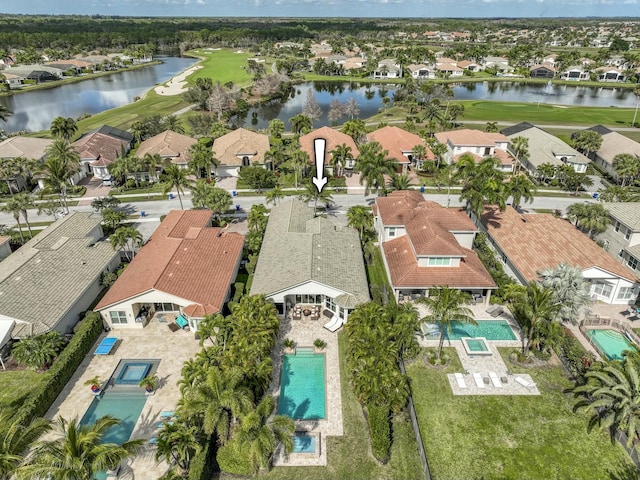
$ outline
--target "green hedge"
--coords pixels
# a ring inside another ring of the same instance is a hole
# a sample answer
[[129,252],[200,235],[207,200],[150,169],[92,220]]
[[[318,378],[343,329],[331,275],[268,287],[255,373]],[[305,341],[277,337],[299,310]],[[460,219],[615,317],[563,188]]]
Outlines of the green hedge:
[[35,392],[18,410],[17,415],[24,424],[28,423],[34,418],[44,416],[47,411],[76,371],[87,354],[103,330],[103,322],[101,316],[94,312],[87,312],[76,333],[64,350],[55,361],[47,373],[48,379],[42,385],[39,391]]
[[232,301],[236,303],[240,301],[240,299],[244,293],[245,285],[243,282],[235,282],[234,285],[234,292],[233,299]]
[[583,347],[579,341],[569,330],[565,328],[563,338],[555,347],[556,352],[568,370],[569,370],[576,380],[581,379],[586,371],[591,365],[595,361],[595,357]]
[[368,416],[368,420],[372,445],[372,451],[375,458],[383,464],[388,462],[391,442],[390,411],[388,407],[370,406],[367,408]]
[[227,473],[237,475],[242,475],[246,476],[254,474],[249,461],[248,452],[244,452],[238,447],[237,443],[232,440],[225,445],[219,448],[216,456],[220,470]]
[[190,480],[206,480],[212,478],[214,473],[213,464],[215,458],[213,445],[216,440],[214,435],[206,441],[203,449],[194,456],[190,464],[188,478]]

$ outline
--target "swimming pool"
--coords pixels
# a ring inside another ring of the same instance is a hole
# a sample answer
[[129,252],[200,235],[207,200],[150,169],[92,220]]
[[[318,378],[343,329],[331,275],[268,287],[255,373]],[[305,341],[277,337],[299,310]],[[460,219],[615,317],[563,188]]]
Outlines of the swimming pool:
[[[469,337],[473,338],[482,337],[488,340],[517,340],[517,338],[507,321],[503,320],[477,320],[477,325],[459,322],[454,320],[451,324],[452,331],[445,334],[445,338],[452,340],[459,340],[464,337]],[[439,338],[439,332],[428,336],[431,338]]]
[[286,415],[293,419],[305,420],[326,418],[325,375],[325,354],[301,353],[299,348],[295,355],[285,354],[283,359],[280,394],[278,406],[278,414]]
[[92,425],[102,416],[109,415],[120,420],[120,424],[108,429],[102,439],[102,443],[116,443],[120,444],[129,440],[135,426],[146,402],[147,397],[142,389],[138,392],[120,392],[109,389],[100,397],[95,397],[92,401],[89,407],[80,421],[81,426],[88,425]]
[[629,342],[625,336],[616,330],[606,329],[593,329],[587,331],[587,335],[592,341],[600,352],[604,354],[609,360],[619,360],[623,358],[622,353],[625,350],[636,350],[636,347]]
[[317,439],[316,435],[312,435],[301,433],[296,433],[293,437],[293,445],[294,443],[293,453],[317,453]]
[[149,362],[125,362],[115,380],[115,384],[138,385],[142,379],[146,377],[153,364]]

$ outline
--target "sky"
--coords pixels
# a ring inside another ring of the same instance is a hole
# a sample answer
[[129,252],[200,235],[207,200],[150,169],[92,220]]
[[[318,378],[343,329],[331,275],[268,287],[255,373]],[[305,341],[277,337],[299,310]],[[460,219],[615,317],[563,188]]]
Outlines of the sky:
[[12,14],[65,14],[139,16],[191,16],[224,17],[232,16],[245,17],[267,16],[276,17],[490,17],[585,17],[640,16],[640,0],[426,0],[20,0],[16,1],[0,0],[0,12]]

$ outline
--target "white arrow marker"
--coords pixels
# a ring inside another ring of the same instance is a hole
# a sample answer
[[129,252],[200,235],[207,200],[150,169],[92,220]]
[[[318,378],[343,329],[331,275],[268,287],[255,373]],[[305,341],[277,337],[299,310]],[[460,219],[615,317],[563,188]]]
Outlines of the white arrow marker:
[[328,180],[324,173],[325,154],[326,142],[325,138],[315,138],[314,141],[314,156],[316,168],[316,174],[311,181],[316,185],[318,192],[322,191]]

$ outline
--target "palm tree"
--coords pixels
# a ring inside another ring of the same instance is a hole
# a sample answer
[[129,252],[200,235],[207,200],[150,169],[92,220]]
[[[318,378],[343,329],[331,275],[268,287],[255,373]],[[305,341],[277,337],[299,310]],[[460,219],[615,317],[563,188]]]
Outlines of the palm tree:
[[523,355],[529,349],[539,346],[541,339],[541,335],[545,327],[544,325],[553,321],[556,317],[560,306],[555,301],[554,292],[550,289],[545,287],[535,282],[528,284],[524,294],[516,298],[512,304],[512,313],[521,326],[524,332],[522,336],[522,351]]
[[420,320],[438,325],[440,333],[439,343],[437,353],[437,358],[440,358],[445,338],[445,334],[452,331],[451,322],[453,320],[466,323],[476,324],[472,311],[463,305],[470,303],[472,298],[469,294],[460,290],[443,286],[429,289],[429,296],[418,299],[418,302],[426,305],[431,312]]
[[351,147],[350,147],[343,143],[342,145],[339,145],[329,152],[331,156],[330,164],[331,162],[332,171],[334,176],[340,176],[341,172],[345,167],[348,161],[353,159],[351,152]]
[[333,205],[333,197],[328,189],[323,189],[319,192],[315,185],[312,181],[308,181],[303,185],[303,189],[299,196],[300,199],[306,203],[313,201],[314,203],[314,214],[317,214],[317,206],[318,202],[323,202],[327,210],[332,203]]
[[46,149],[47,153],[47,158],[42,168],[47,176],[44,182],[60,194],[60,198],[64,205],[67,215],[69,211],[66,199],[67,186],[70,178],[79,170],[80,164],[80,159],[79,155],[73,148],[68,141],[61,139],[57,139]]
[[443,115],[442,108],[439,101],[431,101],[425,105],[423,111],[422,122],[427,123],[435,122],[436,124],[442,122],[444,116]]
[[366,136],[367,131],[365,122],[361,119],[352,119],[354,120],[349,120],[343,124],[341,132],[351,137],[356,143],[360,143]]
[[181,134],[185,134],[185,130],[180,120],[177,116],[173,115],[168,115],[163,117],[161,121],[162,128]]
[[627,180],[631,185],[640,174],[640,159],[636,155],[625,153],[614,155],[613,163],[612,164],[616,174],[622,178],[622,186],[626,186]]
[[512,197],[512,207],[516,208],[520,205],[522,198],[526,202],[532,203],[534,197],[535,187],[526,175],[521,174],[512,176],[506,185],[507,195]]
[[543,287],[551,289],[554,293],[555,302],[559,305],[557,316],[562,322],[569,322],[575,325],[582,311],[590,305],[591,301],[589,290],[590,284],[584,280],[581,268],[564,263],[562,263],[554,269],[550,268],[538,272],[541,279],[540,283]]
[[221,444],[227,443],[232,427],[240,416],[249,412],[253,406],[253,396],[250,390],[242,384],[243,380],[243,374],[239,369],[233,368],[226,370],[213,366],[208,368],[205,381],[184,390],[180,406],[180,412],[187,419],[202,425],[203,430],[207,435],[216,434]]
[[381,145],[377,142],[371,142],[362,146],[357,167],[361,174],[360,179],[360,184],[365,183],[365,197],[373,190],[377,196],[380,189],[385,187],[385,183],[384,175],[390,175],[396,171],[397,162],[395,160],[388,158],[388,151],[382,149]]
[[0,411],[0,479],[5,480],[9,480],[13,475],[16,470],[23,462],[26,454],[42,434],[50,430],[51,426],[49,421],[43,418],[34,418],[30,423],[25,425],[23,421],[15,415],[15,413],[8,410]]
[[503,173],[496,168],[498,164],[497,160],[492,157],[485,158],[480,163],[476,164],[473,158],[464,154],[457,162],[458,175],[462,180],[462,187],[460,200],[465,200],[467,205],[467,210],[472,213],[479,219],[486,204],[495,204],[503,211],[506,207],[506,188]]
[[489,133],[494,133],[498,132],[498,127],[497,122],[487,122],[485,127],[485,131]]
[[347,214],[348,225],[358,230],[360,234],[361,241],[364,243],[364,232],[373,229],[373,215],[370,207],[361,205],[356,205],[348,208]]
[[110,237],[110,242],[114,250],[120,250],[124,252],[129,262],[132,261],[135,254],[136,249],[142,246],[143,242],[143,236],[135,227],[118,227]]
[[92,426],[80,426],[77,418],[70,420],[59,417],[56,422],[59,438],[39,442],[35,447],[26,464],[17,469],[15,477],[19,480],[29,480],[35,478],[52,478],[72,480],[92,480],[98,472],[116,468],[123,461],[134,456],[141,450],[144,440],[140,439],[127,441],[121,444],[109,443],[101,443],[106,431],[120,423],[118,419],[108,416],[100,417]]
[[163,184],[163,193],[166,194],[175,188],[178,196],[181,209],[184,210],[181,193],[182,195],[185,188],[191,187],[191,182],[188,178],[188,173],[186,169],[181,169],[178,165],[170,164],[165,169],[165,178]]
[[265,197],[267,204],[272,204],[277,205],[280,200],[285,197],[284,192],[281,187],[276,185],[274,188],[266,192]]
[[192,159],[189,162],[189,166],[199,179],[202,171],[206,172],[205,175],[210,182],[212,178],[212,166],[214,170],[219,162],[214,158],[212,148],[205,143],[198,141],[190,147],[189,151]]
[[296,134],[303,134],[309,132],[313,127],[313,120],[307,115],[303,113],[300,113],[289,119],[291,125],[292,131]]
[[519,170],[523,162],[529,158],[528,143],[528,137],[518,136],[512,139],[511,142],[510,147],[516,159],[516,172]]
[[573,139],[573,147],[580,151],[584,152],[588,155],[599,150],[602,144],[602,136],[598,132],[591,130],[583,130],[578,132]]
[[198,439],[199,429],[193,425],[188,425],[179,419],[171,423],[165,423],[158,434],[158,439],[157,450],[155,454],[156,460],[164,459],[168,463],[172,465],[175,464],[180,470],[179,474],[177,478],[185,478],[184,474],[189,471],[190,464],[194,456],[201,451],[202,446]]
[[415,145],[412,151],[412,163],[416,166],[421,166],[423,161],[427,158],[428,152],[426,145],[419,144]]
[[14,196],[8,199],[4,206],[0,207],[0,211],[13,214],[13,216],[17,223],[18,229],[20,235],[21,243],[24,244],[24,236],[20,222],[20,218],[21,210],[22,205],[13,199],[16,197]]
[[242,452],[246,452],[250,464],[255,474],[262,468],[268,468],[277,447],[282,444],[287,455],[293,451],[293,441],[292,436],[295,429],[295,422],[286,416],[278,415],[271,417],[275,404],[272,396],[266,395],[253,411],[242,417],[234,438]]
[[570,221],[572,222],[584,232],[588,234],[591,239],[597,234],[604,232],[610,223],[609,213],[603,205],[599,203],[595,204],[576,203],[567,207],[567,215]]
[[387,182],[387,186],[389,190],[393,191],[394,190],[409,190],[411,187],[411,179],[408,174],[398,174],[393,172],[390,177],[389,181]]
[[630,447],[638,436],[640,423],[640,377],[635,362],[629,358],[621,362],[612,362],[600,368],[592,368],[584,375],[588,383],[574,387],[572,391],[576,397],[582,397],[574,407],[574,411],[587,410],[593,411],[588,423],[588,431],[591,432],[594,427],[603,425],[607,428],[613,443],[619,429],[627,435],[627,447]]
[[50,131],[53,136],[64,140],[68,142],[71,140],[76,133],[78,129],[76,122],[73,118],[67,118],[59,116],[52,121],[50,128]]
[[298,189],[298,179],[301,178],[304,172],[309,165],[309,157],[307,153],[298,149],[291,151],[289,163],[294,170],[294,174],[295,188]]
[[444,158],[448,151],[448,148],[446,144],[440,143],[436,141],[431,145],[431,151],[435,156],[437,161],[436,164],[437,168],[439,169]]
[[12,207],[18,209],[22,215],[24,219],[28,229],[30,238],[34,236],[33,235],[28,217],[28,209],[32,209],[36,207],[32,195],[27,192],[21,192],[21,193],[14,195],[6,204],[13,203]]

